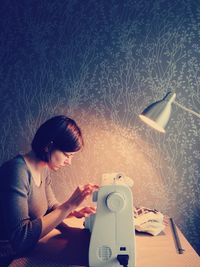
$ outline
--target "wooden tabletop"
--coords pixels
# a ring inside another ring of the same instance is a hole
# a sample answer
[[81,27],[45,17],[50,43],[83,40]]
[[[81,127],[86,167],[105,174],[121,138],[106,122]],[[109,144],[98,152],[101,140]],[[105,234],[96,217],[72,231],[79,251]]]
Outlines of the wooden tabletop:
[[200,258],[180,231],[181,230],[177,229],[179,238],[183,249],[185,250],[183,254],[179,254],[176,248],[175,242],[172,233],[170,225],[167,225],[163,233],[162,231],[158,236],[152,236],[145,234],[136,234],[136,267],[168,267],[200,267]]
[[[42,239],[39,242],[35,249],[24,257],[14,260],[9,267],[51,267],[65,267],[70,265],[77,266],[87,266],[89,241],[89,234],[83,227],[83,221],[79,219],[68,219],[64,221],[70,226],[73,227],[70,234],[65,237],[59,231],[55,229]],[[158,236],[154,236],[144,233],[136,233],[136,267],[200,267],[200,258],[180,231],[179,229],[178,232],[179,238],[182,246],[185,250],[183,254],[178,254],[173,237],[170,225],[168,225],[163,232],[161,232]]]

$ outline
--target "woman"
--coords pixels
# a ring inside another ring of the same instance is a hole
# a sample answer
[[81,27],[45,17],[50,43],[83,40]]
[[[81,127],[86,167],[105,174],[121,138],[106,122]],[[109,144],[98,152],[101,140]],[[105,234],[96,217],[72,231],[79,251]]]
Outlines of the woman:
[[40,126],[35,135],[31,145],[33,150],[24,155],[19,155],[3,164],[0,169],[0,181],[1,179],[0,193],[0,266],[7,266],[9,260],[18,255],[20,255],[29,250],[43,237],[56,227],[64,226],[62,222],[66,217],[74,215],[78,217],[94,212],[93,208],[87,207],[78,212],[74,210],[82,203],[82,201],[99,187],[91,184],[77,187],[77,188],[68,200],[61,204],[57,202],[51,188],[51,180],[49,174],[49,170],[56,171],[65,166],[70,165],[73,157],[83,146],[83,140],[81,132],[75,121],[64,116],[57,116],[48,120]]

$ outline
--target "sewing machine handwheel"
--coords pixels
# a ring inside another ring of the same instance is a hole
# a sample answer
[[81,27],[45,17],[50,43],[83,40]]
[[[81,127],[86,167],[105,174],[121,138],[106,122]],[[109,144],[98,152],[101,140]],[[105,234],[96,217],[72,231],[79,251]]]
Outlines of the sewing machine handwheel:
[[125,200],[122,194],[115,192],[114,193],[110,193],[107,197],[106,202],[108,209],[113,212],[118,212],[124,208],[125,204]]

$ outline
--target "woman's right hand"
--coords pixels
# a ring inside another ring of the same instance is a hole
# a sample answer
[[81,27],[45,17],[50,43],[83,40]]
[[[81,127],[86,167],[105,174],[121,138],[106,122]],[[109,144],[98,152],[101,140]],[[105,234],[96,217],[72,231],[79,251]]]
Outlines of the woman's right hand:
[[88,184],[83,186],[78,186],[71,196],[67,201],[60,205],[44,216],[42,218],[42,229],[40,237],[41,238],[47,234],[54,228],[58,226],[67,216],[81,204],[86,197],[92,194],[92,192],[93,192],[99,188],[99,186],[92,184]]
[[68,208],[70,205],[71,209],[75,209],[76,208],[89,196],[95,191],[99,188],[99,186],[94,184],[92,184],[90,183],[83,186],[78,186],[69,199],[65,202]]

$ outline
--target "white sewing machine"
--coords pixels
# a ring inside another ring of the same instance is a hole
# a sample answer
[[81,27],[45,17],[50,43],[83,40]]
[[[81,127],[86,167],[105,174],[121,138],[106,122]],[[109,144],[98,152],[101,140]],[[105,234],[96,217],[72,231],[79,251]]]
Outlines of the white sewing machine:
[[104,174],[102,178],[102,184],[99,190],[93,193],[93,201],[98,203],[96,213],[86,218],[85,223],[85,228],[89,229],[91,233],[91,237],[89,249],[89,267],[118,267],[122,266],[127,267],[135,267],[135,233],[133,221],[133,203],[131,190],[129,186],[133,183],[131,179],[119,173],[113,173],[111,174]]

